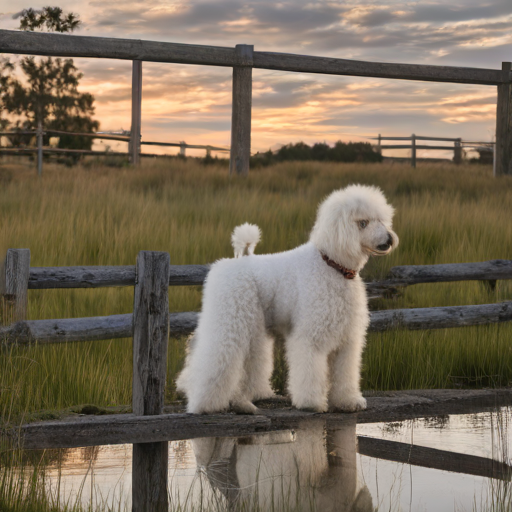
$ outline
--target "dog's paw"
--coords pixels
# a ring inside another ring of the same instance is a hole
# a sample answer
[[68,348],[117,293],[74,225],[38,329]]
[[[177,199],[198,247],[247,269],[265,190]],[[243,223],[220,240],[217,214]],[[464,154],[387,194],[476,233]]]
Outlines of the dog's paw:
[[294,403],[293,405],[298,409],[302,410],[302,411],[318,413],[324,413],[328,411],[327,403],[321,402],[323,403]]
[[349,400],[345,400],[339,403],[329,405],[329,412],[355,412],[367,409],[367,401],[363,396],[359,396]]
[[239,400],[231,402],[230,407],[230,411],[234,412],[237,414],[256,414],[260,411],[253,403],[248,400]]

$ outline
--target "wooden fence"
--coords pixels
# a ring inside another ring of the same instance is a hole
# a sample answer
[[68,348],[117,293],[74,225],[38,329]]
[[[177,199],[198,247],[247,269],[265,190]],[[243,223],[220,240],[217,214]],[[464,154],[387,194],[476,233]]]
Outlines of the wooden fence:
[[[37,140],[37,147],[0,147],[0,155],[4,154],[9,155],[19,155],[37,153],[37,162],[38,176],[42,175],[43,154],[92,155],[129,156],[132,162],[138,162],[141,157],[152,157],[169,156],[137,152],[135,161],[132,149],[133,144],[131,136],[103,134],[99,133],[86,133],[70,132],[59,130],[45,130],[40,126],[37,130],[33,131],[27,130],[0,132],[0,137],[5,136],[35,135]],[[120,141],[129,143],[129,152],[101,151],[47,147],[43,146],[43,136],[49,134],[57,137],[63,135],[84,137],[96,139]],[[201,149],[206,150],[206,157],[210,156],[212,151],[219,152],[229,152],[228,148],[206,145],[192,145],[185,142],[174,143],[147,141],[140,141],[139,145],[146,145],[168,147],[180,147],[180,156],[186,156],[186,149]]]
[[140,104],[142,81],[142,61],[233,67],[233,90],[230,159],[230,172],[244,174],[248,173],[250,152],[252,95],[252,68],[293,72],[356,76],[381,78],[488,85],[497,87],[496,144],[495,175],[512,174],[512,63],[504,62],[501,69],[367,62],[333,58],[255,51],[252,45],[238,45],[232,48],[137,40],[0,30],[0,52],[7,53],[53,56],[122,59],[132,61],[132,116],[131,143],[132,161],[136,163],[139,150],[141,109]]
[[[201,285],[209,270],[209,265],[171,265],[169,253],[143,251],[139,253],[136,264],[129,266],[30,267],[30,249],[9,249],[7,253],[3,270],[0,275],[4,326],[0,328],[0,349],[36,342],[40,344],[133,337],[133,374],[132,415],[116,415],[100,418],[81,418],[78,423],[61,422],[24,426],[15,432],[35,447],[80,446],[124,441],[133,443],[132,510],[142,512],[148,510],[167,511],[168,438],[180,439],[197,436],[239,435],[280,427],[264,416],[234,418],[229,415],[199,417],[183,414],[163,414],[164,398],[166,383],[168,337],[191,333],[197,325],[197,313],[169,313],[168,287],[179,285]],[[87,318],[41,320],[27,320],[28,290],[111,287],[112,286],[134,286],[134,310],[132,314]],[[375,311],[371,313],[370,331],[380,331],[397,328],[429,329],[498,323],[512,320],[512,301],[497,304]],[[369,296],[378,297],[413,284],[469,280],[481,280],[492,283],[501,279],[512,279],[512,260],[494,260],[480,263],[393,267],[385,280],[368,283]],[[396,443],[389,449],[376,440],[377,446],[369,445],[372,441],[361,439],[360,453],[396,460]],[[498,477],[487,468],[492,461],[478,461],[479,468],[488,476]],[[422,456],[415,463],[432,464],[431,453],[427,463]],[[507,465],[502,473],[508,475],[510,469]]]
[[[495,144],[491,142],[483,142],[463,141],[462,138],[445,138],[420,136],[413,134],[408,137],[394,137],[382,136],[380,135],[372,140],[378,140],[377,148],[380,152],[384,149],[411,149],[411,166],[415,169],[417,158],[417,150],[450,150],[454,152],[454,163],[459,164],[462,162],[462,151],[464,147],[471,147],[483,145],[491,146]],[[418,145],[416,141],[453,142],[453,147],[445,146]],[[383,145],[381,141],[410,141],[410,144],[387,144]]]

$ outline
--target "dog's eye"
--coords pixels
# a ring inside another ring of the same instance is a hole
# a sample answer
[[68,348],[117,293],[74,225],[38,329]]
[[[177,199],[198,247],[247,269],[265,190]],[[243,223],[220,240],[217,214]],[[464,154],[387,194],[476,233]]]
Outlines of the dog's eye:
[[369,222],[368,220],[361,220],[357,222],[359,223],[358,224],[361,229],[367,228],[366,227],[368,226]]

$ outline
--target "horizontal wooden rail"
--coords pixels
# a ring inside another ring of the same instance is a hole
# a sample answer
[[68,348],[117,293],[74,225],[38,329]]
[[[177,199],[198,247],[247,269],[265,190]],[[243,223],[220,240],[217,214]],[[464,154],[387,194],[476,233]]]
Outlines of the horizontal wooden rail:
[[285,71],[413,80],[494,85],[512,83],[512,72],[493,69],[370,62],[269,52],[254,52],[252,63],[239,58],[234,48],[208,46],[137,40],[41,33],[0,30],[0,53],[6,53],[70,57],[89,57],[205,65],[234,67],[239,66]]
[[493,280],[512,279],[512,260],[495,259],[484,262],[428,265],[412,265],[391,267],[388,276],[381,284],[386,285],[408,285],[424,283],[445,282],[450,282],[470,280]]
[[[320,414],[299,410],[292,410],[290,401],[276,398],[270,409],[261,409],[258,415],[236,415],[230,414],[194,415],[177,412],[170,414],[138,417],[132,414],[113,414],[94,416],[71,417],[67,419],[31,423],[0,431],[8,435],[14,443],[26,449],[68,448],[99,445],[180,440],[198,437],[241,436],[267,431],[297,429],[305,421],[317,421],[331,429],[346,421],[348,415],[337,413]],[[435,416],[455,411],[461,415],[495,408],[497,404],[510,405],[512,401],[510,389],[495,390],[441,390],[402,391],[390,393],[385,396],[367,396],[368,409],[357,414],[357,423],[366,423],[398,421],[408,418]],[[371,440],[366,442],[359,437],[359,452],[364,455],[397,460],[404,452],[395,444],[374,446]],[[503,467],[497,460],[497,467]],[[281,409],[284,402],[286,409]]]
[[[445,150],[454,151],[454,146],[441,146],[421,145],[417,145],[416,143],[415,148],[417,150]],[[412,144],[404,145],[398,144],[400,145],[383,145],[377,146],[381,149],[412,149]]]
[[[62,267],[31,267],[29,276],[28,289],[36,289],[79,288],[91,288],[121,286],[133,286],[135,282],[135,265],[129,266],[84,266]],[[188,285],[202,285],[209,270],[209,265],[171,265],[169,285],[173,286]]]
[[[464,281],[465,280],[493,280],[512,279],[512,260],[491,260],[486,262],[449,264],[399,266],[391,268],[387,277],[382,281],[367,282],[367,289],[371,294],[387,289],[423,283]],[[85,266],[63,267],[31,267],[28,285],[28,289],[85,288],[91,288],[115,286],[133,286],[135,282],[135,266]],[[202,285],[209,270],[209,265],[171,265],[170,285]]]
[[[132,314],[124,314],[101,317],[21,321],[6,327],[0,327],[0,345],[27,344],[36,341],[41,344],[127,338],[132,336]],[[399,328],[414,330],[462,327],[512,321],[512,301],[497,304],[387,310],[371,312],[370,331],[379,332]],[[197,327],[198,313],[192,312],[170,313],[170,336],[190,334]]]

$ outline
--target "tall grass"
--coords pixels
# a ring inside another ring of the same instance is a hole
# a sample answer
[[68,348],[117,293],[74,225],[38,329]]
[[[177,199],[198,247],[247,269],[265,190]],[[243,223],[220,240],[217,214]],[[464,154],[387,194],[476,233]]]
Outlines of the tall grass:
[[[172,264],[204,264],[231,255],[230,234],[234,226],[247,220],[259,224],[264,237],[256,252],[263,253],[287,250],[307,241],[319,201],[332,190],[354,182],[379,185],[396,208],[395,228],[401,240],[398,250],[388,257],[371,260],[364,271],[365,279],[379,278],[395,265],[465,262],[511,257],[512,251],[512,179],[493,179],[490,168],[482,167],[420,164],[416,170],[400,164],[352,164],[288,163],[252,171],[248,178],[229,178],[226,168],[204,167],[192,161],[144,161],[141,169],[111,169],[96,164],[68,169],[46,164],[42,179],[37,179],[34,169],[6,163],[0,164],[0,249],[30,247],[33,266],[134,264],[139,250],[158,250],[170,252]],[[10,349],[0,353],[0,415],[4,421],[35,411],[61,409],[87,403],[103,406],[131,403],[131,340],[109,341]],[[512,381],[511,325],[418,332],[396,331],[369,335],[364,357],[363,388],[368,389],[505,385]],[[92,290],[46,290],[29,292],[29,319],[119,314],[133,311],[133,288],[112,288]],[[494,302],[511,298],[512,285],[501,281],[494,292],[479,282],[423,285],[408,288],[401,298],[374,303],[377,308],[423,307]],[[199,310],[201,299],[201,287],[173,287],[169,290],[171,311]],[[183,360],[183,340],[172,340],[169,353],[169,401],[174,395],[173,380]]]

